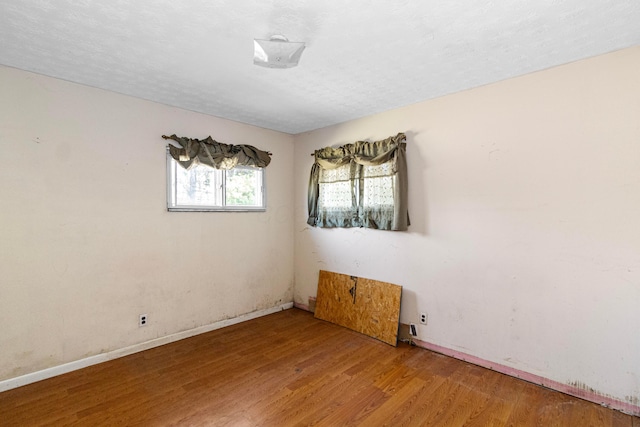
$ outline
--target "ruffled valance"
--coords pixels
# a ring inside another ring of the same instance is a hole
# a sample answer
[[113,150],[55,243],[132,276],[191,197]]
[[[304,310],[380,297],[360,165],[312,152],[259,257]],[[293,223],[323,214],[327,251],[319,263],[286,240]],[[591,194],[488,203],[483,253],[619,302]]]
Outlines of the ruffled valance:
[[352,144],[347,144],[338,148],[326,147],[315,151],[314,155],[316,163],[324,169],[334,169],[352,162],[365,166],[374,166],[389,162],[395,158],[399,149],[404,147],[406,143],[406,137],[404,133],[398,133],[398,134],[380,141],[371,142],[367,141],[358,141]]
[[169,145],[170,153],[174,160],[184,168],[188,169],[198,164],[203,164],[218,169],[232,169],[237,166],[249,166],[261,168],[268,166],[271,160],[271,153],[260,150],[253,146],[244,144],[234,145],[221,143],[214,140],[210,136],[202,140],[180,137],[174,134],[170,136],[162,135],[162,139],[170,139],[176,141],[182,148],[173,145]]

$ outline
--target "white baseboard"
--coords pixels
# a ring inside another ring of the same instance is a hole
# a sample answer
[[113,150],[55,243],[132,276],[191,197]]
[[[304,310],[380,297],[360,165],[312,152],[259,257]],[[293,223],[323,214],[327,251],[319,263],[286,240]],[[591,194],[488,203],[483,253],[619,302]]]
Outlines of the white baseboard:
[[170,343],[232,325],[288,309],[293,308],[294,304],[291,302],[274,307],[245,314],[231,319],[227,319],[207,325],[137,344],[127,347],[78,360],[42,370],[16,377],[0,381],[0,392],[12,389],[90,366]]

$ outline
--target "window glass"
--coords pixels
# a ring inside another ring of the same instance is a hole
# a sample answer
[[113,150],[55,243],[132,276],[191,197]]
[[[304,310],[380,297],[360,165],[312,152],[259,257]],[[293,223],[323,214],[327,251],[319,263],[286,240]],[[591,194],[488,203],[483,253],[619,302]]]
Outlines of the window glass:
[[168,165],[167,182],[168,190],[168,209],[174,211],[264,211],[266,207],[264,193],[264,168],[238,167],[228,170],[220,170],[202,165],[196,165],[187,170],[179,166],[169,154],[167,158]]
[[226,185],[225,198],[227,206],[245,206],[258,207],[262,205],[262,179],[263,169],[244,167],[237,167],[233,169],[225,171],[226,177]]

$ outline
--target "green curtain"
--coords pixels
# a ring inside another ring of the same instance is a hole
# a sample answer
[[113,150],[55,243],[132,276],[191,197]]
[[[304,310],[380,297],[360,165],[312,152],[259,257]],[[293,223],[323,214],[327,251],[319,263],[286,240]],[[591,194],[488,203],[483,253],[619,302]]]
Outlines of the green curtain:
[[[406,156],[406,137],[404,133],[400,133],[395,136],[376,142],[359,141],[336,148],[328,147],[314,151],[315,160],[311,170],[308,192],[308,225],[320,227],[362,227],[387,230],[406,231],[409,225]],[[385,203],[376,204],[376,195],[371,196],[377,178],[386,179],[386,188],[385,200],[392,200],[391,204]],[[322,203],[321,198],[332,192],[344,202],[341,206],[332,206],[331,201]]]
[[249,145],[233,145],[221,143],[214,140],[210,136],[203,140],[179,137],[174,134],[170,136],[162,135],[162,139],[170,139],[175,141],[182,147],[180,148],[173,145],[169,145],[170,154],[183,168],[187,169],[198,164],[203,164],[218,169],[232,169],[237,166],[251,166],[261,168],[268,166],[271,160],[271,153],[257,149],[256,147]]

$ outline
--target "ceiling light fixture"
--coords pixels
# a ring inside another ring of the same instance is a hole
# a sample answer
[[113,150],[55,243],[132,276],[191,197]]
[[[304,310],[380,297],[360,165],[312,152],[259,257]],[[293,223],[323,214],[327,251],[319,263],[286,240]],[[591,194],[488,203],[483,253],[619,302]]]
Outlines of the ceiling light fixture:
[[289,68],[297,66],[305,46],[305,42],[289,42],[285,36],[279,35],[274,35],[268,40],[254,39],[254,64],[257,65],[270,68]]

